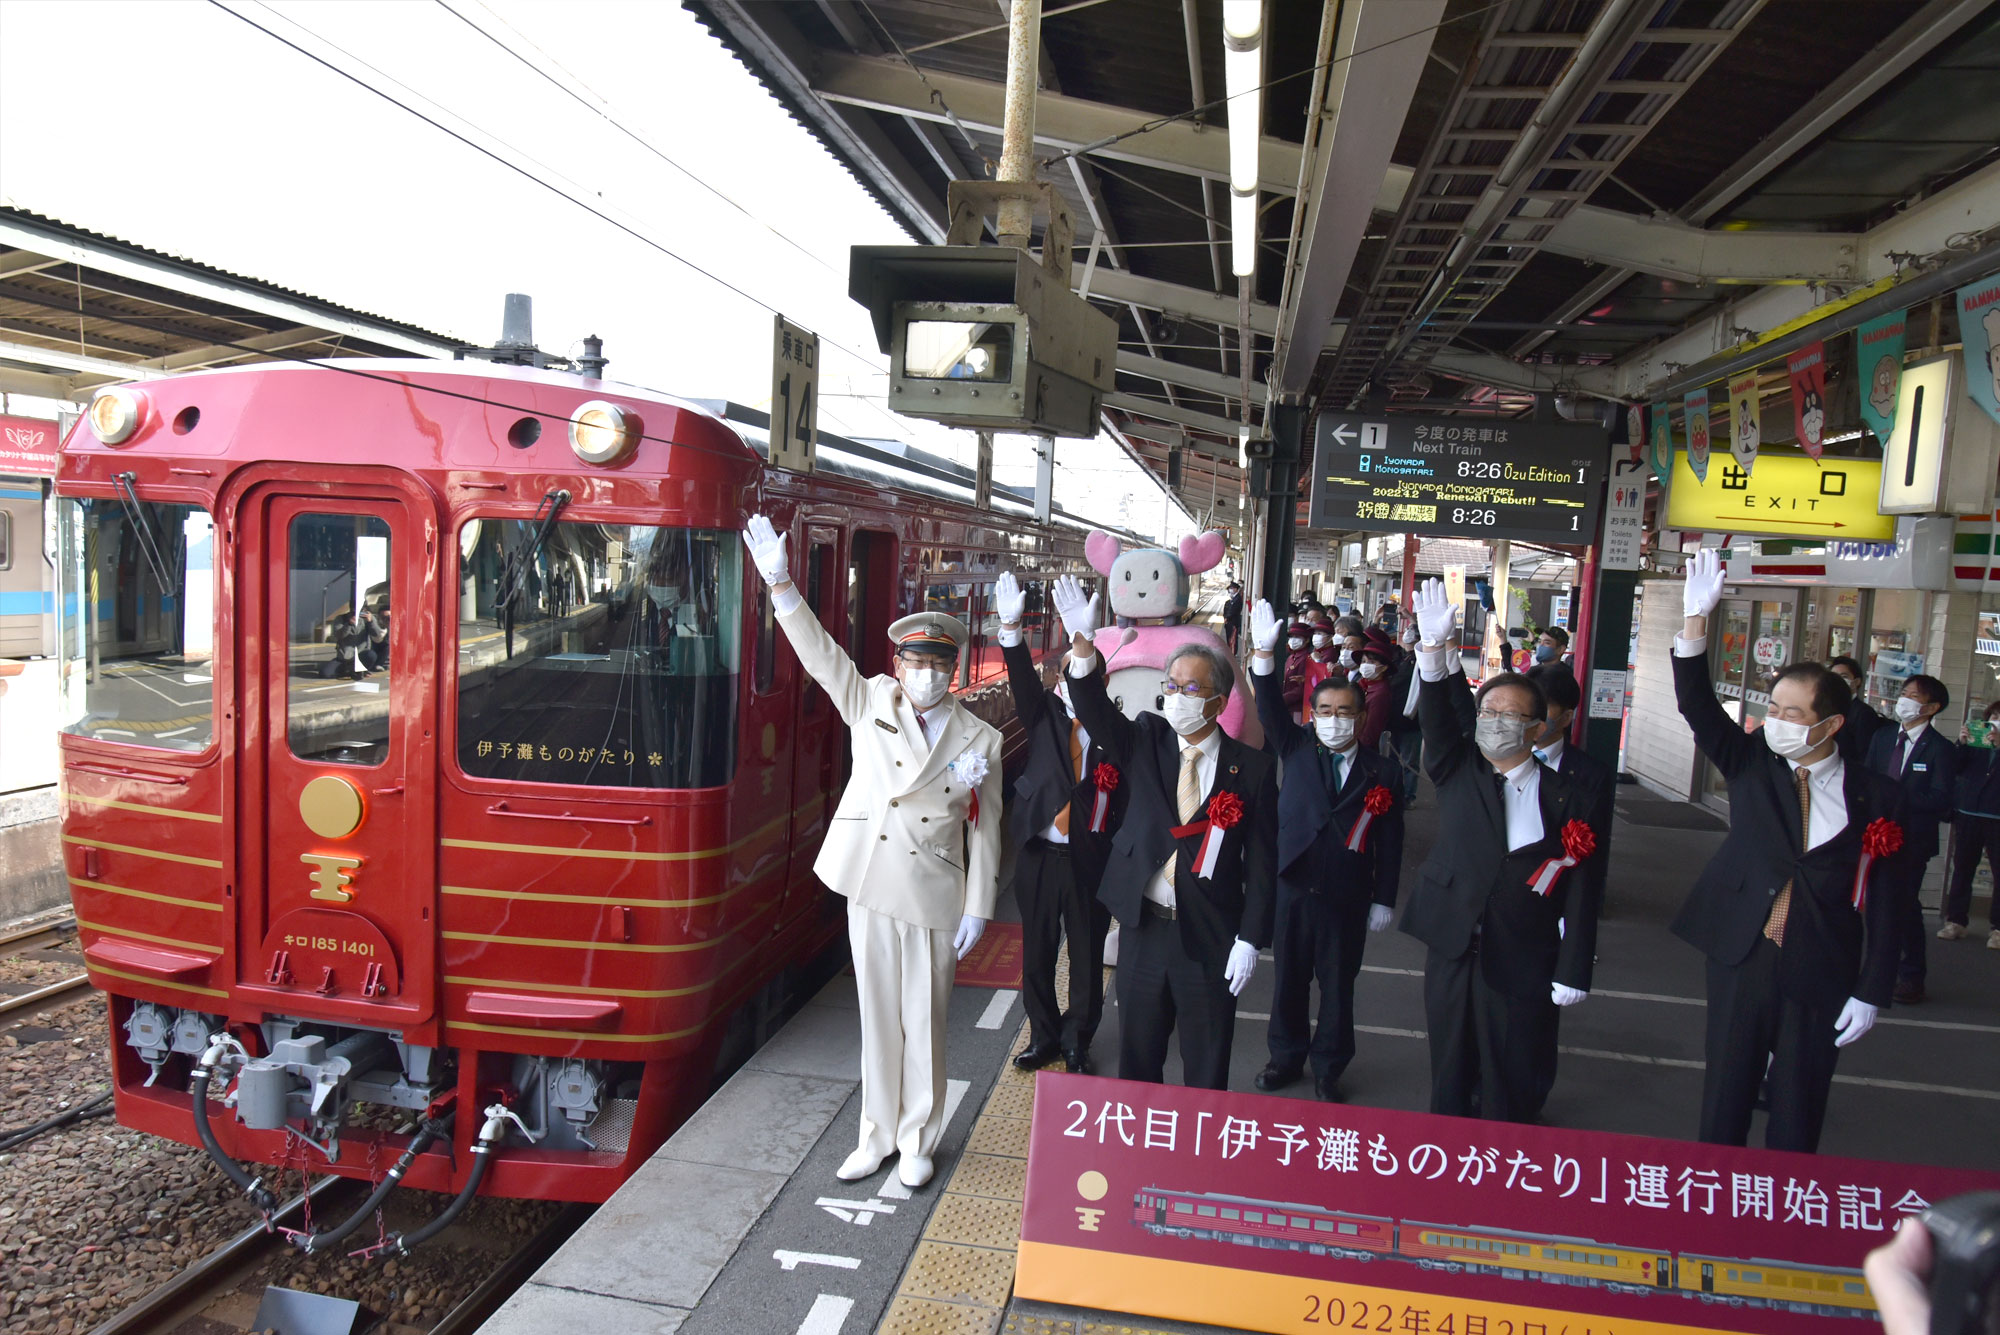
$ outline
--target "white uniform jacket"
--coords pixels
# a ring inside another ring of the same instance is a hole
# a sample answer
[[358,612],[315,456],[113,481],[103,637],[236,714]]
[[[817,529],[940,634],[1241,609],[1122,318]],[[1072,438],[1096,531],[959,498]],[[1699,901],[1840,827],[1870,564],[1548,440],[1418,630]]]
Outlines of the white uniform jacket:
[[[991,920],[998,899],[1002,809],[1001,734],[953,700],[937,742],[926,750],[916,711],[894,676],[863,677],[805,604],[777,617],[805,670],[826,690],[849,729],[852,772],[815,863],[815,872],[827,886],[864,908],[932,930],[954,931],[965,914]],[[985,774],[979,785],[977,823],[969,824],[973,794],[951,767],[968,752],[985,758]]]

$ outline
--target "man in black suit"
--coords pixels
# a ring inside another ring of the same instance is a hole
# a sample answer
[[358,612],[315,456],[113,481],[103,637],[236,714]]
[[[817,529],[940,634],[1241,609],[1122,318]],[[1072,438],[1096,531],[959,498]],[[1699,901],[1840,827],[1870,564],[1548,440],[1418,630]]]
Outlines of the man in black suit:
[[1231,581],[1228,586],[1228,593],[1223,608],[1224,638],[1233,657],[1239,652],[1239,640],[1244,609],[1244,598],[1242,586],[1238,581]]
[[[1319,1098],[1336,1100],[1338,1079],[1355,1054],[1353,995],[1367,933],[1384,930],[1393,917],[1404,839],[1402,776],[1395,761],[1359,745],[1367,705],[1357,683],[1330,677],[1316,686],[1311,701],[1312,727],[1300,726],[1284,703],[1274,652],[1282,628],[1269,604],[1259,600],[1252,612],[1253,684],[1266,741],[1286,767],[1279,793],[1277,918],[1274,949],[1276,994],[1269,1029],[1270,1063],[1254,1078],[1257,1089],[1270,1092],[1296,1082],[1309,1056]],[[1310,989],[1316,978],[1321,991],[1316,1031],[1308,1017]]]
[[1865,761],[1875,734],[1887,727],[1888,721],[1867,702],[1863,688],[1865,679],[1864,669],[1856,659],[1843,655],[1829,659],[1827,667],[1848,686],[1851,698],[1845,713],[1845,722],[1836,736],[1836,746],[1845,761],[1858,764]]
[[1672,650],[1677,701],[1699,747],[1729,784],[1730,828],[1724,844],[1705,868],[1673,924],[1673,931],[1707,955],[1706,1067],[1699,1134],[1703,1142],[1745,1145],[1760,1084],[1769,1083],[1766,1148],[1813,1152],[1818,1144],[1839,1049],[1863,1036],[1890,1002],[1897,957],[1897,854],[1863,861],[1871,823],[1902,820],[1901,794],[1884,776],[1843,760],[1836,744],[1850,701],[1845,683],[1818,663],[1796,663],[1777,674],[1762,729],[1748,733],[1716,702],[1706,658],[1707,621],[1721,597],[1723,570],[1712,548],[1690,560],[1684,594],[1685,625]]
[[1216,722],[1234,687],[1235,669],[1227,655],[1208,645],[1189,643],[1170,655],[1161,687],[1165,712],[1128,719],[1110,702],[1090,632],[1098,622],[1098,600],[1067,575],[1054,586],[1054,606],[1074,635],[1068,681],[1077,717],[1118,765],[1131,794],[1101,881],[1099,897],[1121,925],[1118,983],[1121,1078],[1161,1083],[1170,1036],[1178,1026],[1185,1084],[1195,1088],[1226,1089],[1237,996],[1249,981],[1261,948],[1272,942],[1278,799],[1274,760],[1224,734]]
[[[1008,836],[1016,851],[1013,885],[1023,924],[1023,1002],[1031,1025],[1030,1045],[1013,1060],[1020,1070],[1036,1070],[1062,1056],[1071,1072],[1092,1073],[1089,1049],[1102,1014],[1104,945],[1111,917],[1096,897],[1108,849],[1126,800],[1104,749],[1071,714],[1064,696],[1068,688],[1046,689],[1019,629],[1027,598],[1011,570],[996,580],[995,604],[1000,620],[998,635],[1019,721],[1028,741],[1028,758],[1008,802]],[[1056,974],[1060,944],[1066,935],[1070,948],[1069,1003],[1065,1011],[1057,997]],[[1098,787],[1101,766],[1108,785]]]
[[1536,683],[1514,672],[1497,674],[1483,685],[1474,702],[1474,731],[1467,737],[1454,704],[1449,665],[1456,648],[1455,611],[1440,581],[1429,580],[1418,594],[1419,714],[1424,736],[1424,762],[1438,792],[1441,820],[1453,836],[1436,844],[1409,898],[1400,928],[1428,945],[1424,989],[1432,1068],[1431,1112],[1519,1121],[1532,1117],[1541,1104],[1539,1064],[1556,1008],[1583,1000],[1590,985],[1597,919],[1582,863],[1609,832],[1592,827],[1594,794],[1534,758],[1529,738],[1542,730],[1547,706]]
[[1939,826],[1952,816],[1960,757],[1958,748],[1931,725],[1935,716],[1950,703],[1947,686],[1934,676],[1918,674],[1907,678],[1894,705],[1897,726],[1878,729],[1867,751],[1867,766],[1901,786],[1905,805],[1906,845],[1896,892],[1900,936],[1899,971],[1892,999],[1898,1004],[1915,1004],[1925,1000],[1926,927],[1918,892],[1929,862],[1939,851]]

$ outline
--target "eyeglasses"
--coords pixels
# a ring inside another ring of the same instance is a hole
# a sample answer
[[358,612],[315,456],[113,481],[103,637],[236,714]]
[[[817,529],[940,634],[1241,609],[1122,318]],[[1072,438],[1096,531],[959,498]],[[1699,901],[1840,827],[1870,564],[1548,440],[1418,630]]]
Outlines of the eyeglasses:
[[1477,718],[1481,721],[1500,721],[1517,722],[1526,724],[1542,721],[1532,716],[1497,711],[1486,709],[1482,709],[1477,712]]
[[1166,696],[1183,695],[1199,699],[1210,698],[1213,693],[1209,688],[1193,683],[1183,685],[1164,678],[1160,683],[1161,693]]
[[1315,718],[1335,718],[1351,720],[1358,720],[1364,717],[1364,710],[1349,706],[1342,708],[1338,708],[1330,712],[1315,711]]
[[955,666],[955,657],[898,650],[895,656],[898,663],[920,669],[929,669],[948,672]]

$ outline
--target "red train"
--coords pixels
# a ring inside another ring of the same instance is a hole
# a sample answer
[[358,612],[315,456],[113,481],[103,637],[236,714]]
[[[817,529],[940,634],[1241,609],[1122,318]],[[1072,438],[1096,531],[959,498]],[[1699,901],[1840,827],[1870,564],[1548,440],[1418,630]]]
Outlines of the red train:
[[975,628],[957,688],[983,717],[1012,726],[989,600],[993,576],[1012,567],[1036,590],[1060,572],[1089,576],[1081,525],[1039,523],[1010,495],[981,510],[951,473],[831,440],[814,476],[767,470],[760,438],[691,403],[569,374],[483,363],[364,362],[219,370],[104,392],[63,448],[59,481],[64,858],[93,982],[111,995],[117,1115],[127,1126],[209,1148],[263,1204],[269,1192],[239,1161],[384,1178],[447,1191],[583,1200],[606,1198],[707,1094],[728,1027],[766,1019],[774,986],[838,935],[841,919],[810,867],[847,764],[842,725],[784,645],[738,533],[753,510],[788,528],[807,599],[868,672],[886,668],[888,622],[923,605],[952,610]]

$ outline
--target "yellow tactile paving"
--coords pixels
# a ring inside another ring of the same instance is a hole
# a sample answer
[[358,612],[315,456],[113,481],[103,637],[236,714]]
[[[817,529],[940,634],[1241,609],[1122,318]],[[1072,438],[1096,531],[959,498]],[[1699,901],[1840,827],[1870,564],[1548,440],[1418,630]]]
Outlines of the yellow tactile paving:
[[1009,1313],[1004,1319],[1000,1329],[1001,1335],[1078,1335],[1076,1321],[1068,1318],[1052,1318]]
[[1019,1080],[1004,1080],[997,1082],[985,1108],[985,1115],[1024,1119],[1031,1117],[1035,1086],[1032,1077],[1024,1075]]
[[1002,1315],[1000,1309],[950,1304],[899,1294],[891,1303],[878,1327],[878,1335],[994,1335]]
[[967,1142],[966,1152],[1006,1156],[1025,1159],[1028,1153],[1030,1120],[1026,1118],[1003,1117],[983,1114]]
[[990,1248],[1012,1250],[1018,1242],[1022,1204],[1017,1202],[947,1193],[939,1202],[924,1235],[928,1239]]
[[1024,1197],[1026,1161],[1016,1158],[968,1153],[962,1156],[954,1172],[949,1188],[949,1193],[992,1198],[1020,1202]]
[[899,1293],[912,1297],[995,1308],[1003,1307],[1010,1295],[1014,1270],[1014,1253],[975,1246],[926,1241],[919,1244],[901,1284]]

